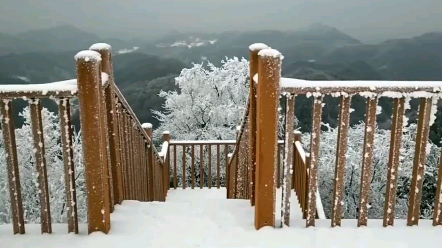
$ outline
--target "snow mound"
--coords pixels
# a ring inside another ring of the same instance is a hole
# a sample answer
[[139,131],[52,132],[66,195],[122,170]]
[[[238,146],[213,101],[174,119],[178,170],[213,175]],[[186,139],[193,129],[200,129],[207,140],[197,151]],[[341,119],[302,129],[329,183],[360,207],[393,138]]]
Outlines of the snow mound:
[[101,60],[101,56],[98,52],[89,50],[83,50],[85,51],[81,51],[75,55],[75,58],[76,60],[83,59],[87,62],[87,61],[92,60],[98,62],[102,61]]
[[152,124],[150,123],[143,123],[142,126],[143,129],[148,129],[152,128]]
[[265,49],[269,48],[271,48],[266,45],[267,44],[259,43],[255,43],[249,46],[249,48],[250,51],[256,51]]
[[275,49],[267,48],[262,50],[257,54],[260,56],[267,57],[278,58],[282,59],[283,57],[281,53],[277,50]]
[[96,50],[103,51],[101,50],[111,51],[112,49],[111,45],[110,45],[106,43],[95,43],[97,44],[93,44],[89,49],[90,50]]

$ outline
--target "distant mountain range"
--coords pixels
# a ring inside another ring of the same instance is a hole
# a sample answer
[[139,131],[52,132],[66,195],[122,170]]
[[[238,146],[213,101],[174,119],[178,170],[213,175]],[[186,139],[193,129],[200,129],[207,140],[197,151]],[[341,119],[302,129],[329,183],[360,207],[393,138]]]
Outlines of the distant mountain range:
[[[184,68],[203,61],[210,61],[217,65],[226,57],[249,57],[248,45],[258,42],[264,43],[282,52],[284,56],[282,72],[284,76],[314,80],[442,80],[442,33],[428,33],[407,39],[394,39],[375,44],[367,45],[335,28],[320,24],[315,24],[303,30],[290,31],[267,30],[252,32],[190,33],[171,32],[159,39],[151,41],[112,39],[101,39],[96,35],[71,26],[62,26],[48,29],[34,30],[14,35],[0,34],[0,84],[35,83],[46,83],[75,77],[75,61],[73,57],[77,51],[89,48],[92,43],[103,42],[111,44],[114,51],[114,66],[116,82],[134,107],[134,111],[141,117],[142,121],[157,122],[151,115],[149,109],[162,105],[162,100],[156,96],[161,89],[168,90],[177,89],[173,79]],[[364,115],[364,102],[356,99],[354,104],[361,106],[352,115],[352,123],[357,123]],[[387,110],[378,120],[388,126],[390,114]],[[332,123],[337,112],[330,110],[324,119]],[[387,108],[391,108],[391,102],[380,103]],[[326,100],[333,105],[338,103],[331,100]],[[308,129],[308,121],[303,126]]]

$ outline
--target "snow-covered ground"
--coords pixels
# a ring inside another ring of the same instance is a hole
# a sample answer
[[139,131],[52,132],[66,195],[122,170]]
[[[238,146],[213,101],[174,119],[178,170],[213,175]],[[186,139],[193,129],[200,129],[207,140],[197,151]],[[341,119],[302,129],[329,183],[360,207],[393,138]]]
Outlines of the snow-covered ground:
[[[88,236],[85,224],[80,226],[80,235],[67,234],[67,225],[53,225],[54,233],[50,235],[40,235],[40,225],[26,225],[26,235],[12,235],[12,227],[8,225],[0,226],[1,247],[123,247],[127,248],[138,247],[378,247],[437,247],[440,242],[442,231],[441,227],[432,228],[430,220],[421,220],[420,227],[406,227],[405,220],[396,220],[396,227],[382,228],[382,220],[369,220],[369,228],[356,228],[356,220],[343,220],[343,227],[330,228],[330,220],[317,220],[317,228],[305,228],[305,222],[301,217],[297,204],[292,204],[291,227],[277,228],[266,227],[258,231],[254,230],[254,209],[247,200],[225,200],[226,193],[225,189],[197,189],[175,190],[171,189],[165,203],[160,202],[142,203],[134,201],[125,201],[121,206],[117,206],[111,217],[111,230],[109,234],[95,233]],[[279,217],[279,209],[275,214]],[[280,204],[278,198],[278,210]],[[297,201],[294,196],[292,200]]]

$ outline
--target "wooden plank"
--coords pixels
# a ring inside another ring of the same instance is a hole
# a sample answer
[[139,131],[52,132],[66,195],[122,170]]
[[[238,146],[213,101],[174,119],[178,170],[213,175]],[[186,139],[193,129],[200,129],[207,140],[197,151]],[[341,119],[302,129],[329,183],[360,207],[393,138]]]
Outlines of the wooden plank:
[[349,123],[350,111],[351,97],[347,96],[341,96],[340,111],[338,129],[338,135],[336,155],[336,161],[334,183],[334,189],[333,194],[331,226],[333,227],[341,225],[342,209],[344,203],[343,199],[345,180],[345,169],[347,149],[348,135]]
[[279,85],[281,69],[281,58],[278,51],[274,50],[269,50],[273,55],[268,57],[266,53],[262,53],[264,50],[260,52],[258,65],[259,82],[257,90],[257,143],[256,152],[257,156],[256,163],[255,190],[255,228],[259,229],[265,226],[275,226],[275,184],[274,180],[275,174],[275,158],[277,150],[277,132],[279,95]]
[[176,151],[177,153],[176,145],[173,145],[174,163],[174,173],[173,171],[174,179],[174,189],[177,189],[177,156]]
[[91,51],[77,53],[77,79],[79,94],[81,127],[83,134],[83,148],[85,171],[85,176],[87,184],[88,200],[88,232],[103,231],[101,232],[108,233],[110,229],[109,188],[107,177],[106,134],[107,136],[106,128],[103,124],[104,114],[104,109],[102,105],[102,98],[103,94],[101,78],[100,61],[96,56],[90,56]]
[[229,193],[228,182],[229,175],[228,172],[229,174],[229,170],[228,153],[229,153],[228,150],[228,145],[225,145],[224,148],[225,165],[224,170],[225,168],[225,175],[224,186],[226,187],[227,191],[227,197]]
[[24,234],[25,230],[21,192],[20,180],[16,146],[15,131],[14,121],[12,111],[12,101],[5,99],[0,100],[0,104],[2,119],[2,130],[3,134],[5,151],[7,155],[6,159],[7,165],[7,170],[9,186],[11,209],[11,214],[13,230],[13,234]]
[[277,148],[277,154],[276,173],[277,171],[276,176],[277,174],[276,181],[276,187],[279,188],[281,187],[281,182],[280,184],[281,178],[281,163],[280,159],[281,155],[280,146],[278,143]]
[[68,230],[69,234],[71,232],[78,233],[78,222],[77,203],[76,196],[75,173],[75,168],[73,150],[73,139],[72,141],[73,134],[71,126],[72,125],[71,120],[69,99],[65,98],[61,98],[59,106],[60,126],[61,132],[62,150],[64,166],[64,173],[66,197],[67,214]]
[[[181,146],[183,147],[183,152],[182,159],[183,163],[182,161],[183,173],[183,189],[187,188],[186,187],[186,145]],[[193,152],[192,153],[193,155]]]
[[217,144],[217,188],[219,189],[221,184],[220,183],[220,152],[221,154],[220,146],[221,145]]
[[[438,173],[437,188],[436,190],[435,205],[433,217],[433,226],[435,226],[442,225],[442,159],[440,159],[439,169]],[[442,149],[441,151],[441,158],[442,156]]]
[[393,120],[391,128],[390,154],[389,159],[389,164],[387,178],[386,198],[385,199],[384,211],[383,226],[393,225],[394,221],[395,214],[395,208],[397,189],[397,185],[399,162],[400,151],[401,147],[403,130],[403,118],[405,111],[405,98],[399,98],[394,100]]
[[420,102],[420,106],[418,123],[418,127],[416,137],[416,142],[415,153],[412,176],[410,197],[409,200],[409,205],[407,223],[408,226],[418,225],[420,217],[420,210],[422,194],[422,189],[424,177],[426,160],[426,152],[428,140],[430,125],[429,126],[430,121],[432,104],[432,98],[421,98]]
[[290,224],[290,207],[291,191],[291,187],[293,157],[294,152],[293,148],[294,138],[295,108],[295,97],[292,95],[288,95],[286,101],[286,120],[285,147],[287,147],[285,150],[285,159],[283,165],[283,174],[284,178],[282,187],[281,216],[282,224],[289,226]]
[[211,156],[211,152],[212,148],[211,145],[208,145],[208,178],[209,176],[208,183],[208,188],[211,189],[212,183],[212,169],[211,165],[212,161]]
[[32,126],[32,131],[34,143],[34,153],[36,161],[36,165],[37,169],[39,186],[40,203],[41,211],[41,233],[52,233],[49,195],[48,182],[46,162],[45,155],[44,136],[43,132],[42,115],[41,113],[42,109],[41,105],[40,100],[36,99],[30,101],[30,111]]
[[318,97],[315,97],[313,107],[312,127],[312,131],[310,149],[310,159],[311,161],[308,165],[308,169],[309,171],[308,176],[308,180],[306,192],[307,192],[306,221],[306,227],[315,226],[316,206],[317,175],[317,170],[319,163],[319,155],[320,141],[321,127],[322,105],[322,96]]
[[191,147],[191,155],[192,153],[191,162],[191,173],[192,183],[192,187],[190,188],[194,189],[195,185],[195,149],[193,144]]
[[250,131],[249,140],[250,145],[249,152],[249,167],[251,168],[251,172],[250,195],[251,195],[250,202],[253,207],[255,204],[255,185],[256,163],[256,147],[257,143],[256,139],[257,131],[257,96],[257,86],[253,80],[254,74],[258,73],[259,59],[258,54],[261,49],[267,46],[263,46],[258,49],[250,49],[250,61],[249,76],[250,80],[249,101],[249,133]]
[[368,212],[368,207],[370,191],[370,185],[372,174],[372,168],[374,153],[374,141],[376,129],[376,120],[377,98],[368,98],[367,101],[366,117],[365,122],[366,123],[365,128],[364,143],[362,157],[363,160],[362,163],[361,181],[360,188],[359,207],[358,218],[358,227],[363,226],[367,226]]
[[200,145],[200,188],[202,189],[204,186],[204,149],[203,151],[204,147],[203,145]]

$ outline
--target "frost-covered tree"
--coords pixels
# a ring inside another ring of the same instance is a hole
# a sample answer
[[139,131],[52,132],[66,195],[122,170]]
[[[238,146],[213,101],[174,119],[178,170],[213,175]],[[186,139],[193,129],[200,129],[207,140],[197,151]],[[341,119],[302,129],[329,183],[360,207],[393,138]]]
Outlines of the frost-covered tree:
[[162,131],[170,131],[173,139],[200,140],[220,140],[233,139],[235,136],[235,128],[240,122],[245,110],[249,91],[249,83],[248,79],[249,71],[249,64],[247,60],[235,58],[230,59],[226,58],[220,67],[216,67],[211,63],[194,64],[192,68],[188,69],[183,69],[180,75],[176,79],[176,83],[179,87],[179,91],[160,92],[160,96],[165,98],[164,111],[153,111],[156,116],[161,123],[156,133],[160,135]]
[[[42,112],[45,149],[45,156],[47,164],[47,168],[50,198],[50,206],[52,221],[56,223],[62,222],[66,222],[66,199],[64,177],[64,166],[62,158],[61,142],[60,138],[61,134],[59,119],[57,115],[43,108]],[[31,121],[29,107],[27,107],[19,114],[24,119],[24,123],[22,127],[15,130],[16,135],[17,153],[19,166],[25,221],[29,223],[40,223],[40,202],[37,173],[35,161]],[[83,175],[83,161],[81,141],[81,132],[74,133],[73,139],[74,151],[74,161],[76,168],[76,181],[78,210],[80,221],[85,223],[86,219],[86,208],[85,181]],[[6,164],[3,135],[0,132],[0,224],[10,222],[10,212],[9,189],[7,177]]]
[[[222,60],[220,68],[210,63],[195,64],[189,69],[183,69],[180,75],[175,79],[180,91],[160,92],[160,96],[165,98],[164,111],[153,111],[161,124],[154,133],[158,141],[163,131],[170,131],[173,139],[188,140],[224,140],[235,139],[236,126],[240,124],[246,108],[249,91],[249,62],[245,59],[239,59],[235,57]],[[197,185],[199,185],[200,175],[200,149],[198,145],[195,149],[196,157],[195,170]],[[186,169],[187,185],[191,182],[190,154],[191,150],[189,146],[186,151],[188,168]],[[182,152],[180,148],[177,152],[178,164],[182,164]],[[182,185],[182,167],[178,165],[179,184]],[[205,157],[205,178],[207,179],[208,158]],[[212,161],[216,161],[216,148],[212,150]],[[212,166],[212,175],[216,175],[216,166]],[[221,175],[223,182],[225,177],[224,168]],[[221,156],[222,164],[225,164],[224,156]],[[207,145],[204,152],[207,157]]]
[[[362,156],[365,124],[361,123],[350,128],[349,131],[348,150],[345,171],[345,178],[343,218],[357,218],[357,211],[359,202]],[[371,187],[369,200],[370,202],[370,207],[368,211],[369,217],[374,219],[383,218],[383,213],[386,190],[390,140],[390,130],[377,129],[375,134],[374,149],[374,157],[372,166]],[[329,217],[331,216],[335,165],[338,128],[333,128],[328,125],[323,125],[328,128],[321,133],[320,158],[318,180],[318,185],[325,213]],[[415,149],[415,145],[417,128],[417,124],[411,124],[404,128],[402,143],[401,157],[399,168],[398,189],[396,207],[396,218],[406,218],[408,211],[408,204]],[[421,218],[431,218],[434,206],[435,192],[435,187],[437,178],[440,149],[429,140],[429,153],[427,156],[426,171],[424,180],[421,211]],[[303,142],[306,148],[308,147],[309,133],[303,133]]]

